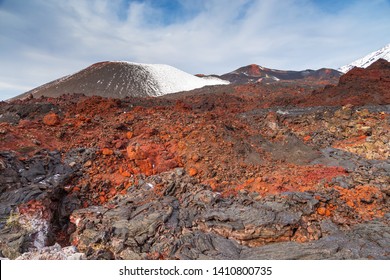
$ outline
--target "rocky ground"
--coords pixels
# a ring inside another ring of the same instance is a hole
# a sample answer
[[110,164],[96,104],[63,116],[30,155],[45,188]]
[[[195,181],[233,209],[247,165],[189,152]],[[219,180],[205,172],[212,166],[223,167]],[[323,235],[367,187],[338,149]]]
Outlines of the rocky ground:
[[15,259],[300,259],[390,259],[390,102],[390,65],[381,61],[365,70],[356,69],[343,76],[337,86],[288,83],[215,86],[158,98],[128,98],[119,100],[68,94],[58,98],[39,98],[0,104],[0,257]]

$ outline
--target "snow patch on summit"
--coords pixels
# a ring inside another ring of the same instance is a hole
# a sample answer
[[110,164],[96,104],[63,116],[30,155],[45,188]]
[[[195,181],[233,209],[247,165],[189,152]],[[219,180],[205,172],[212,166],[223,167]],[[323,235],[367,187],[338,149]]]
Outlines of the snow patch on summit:
[[213,85],[220,85],[229,84],[229,81],[224,80],[214,77],[201,78],[190,74],[173,67],[169,65],[159,64],[146,64],[136,63],[125,61],[119,61],[120,63],[124,63],[130,65],[136,65],[140,66],[146,70],[150,74],[150,78],[152,78],[157,86],[158,95],[163,95],[183,91],[187,91],[206,86]]
[[390,62],[390,44],[389,44],[384,47],[365,56],[347,65],[340,67],[338,70],[344,73],[346,73],[355,67],[365,68],[369,66],[376,61],[381,58],[386,60]]

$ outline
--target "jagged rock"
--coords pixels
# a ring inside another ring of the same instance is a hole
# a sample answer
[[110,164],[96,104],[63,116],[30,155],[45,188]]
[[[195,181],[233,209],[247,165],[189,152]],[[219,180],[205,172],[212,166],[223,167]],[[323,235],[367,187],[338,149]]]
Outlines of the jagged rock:
[[58,112],[58,108],[51,103],[45,102],[33,102],[25,104],[11,103],[4,103],[0,107],[0,115],[12,114],[14,116],[18,116],[14,119],[18,121],[12,124],[17,124],[20,119],[24,119],[28,118],[31,119],[38,115],[41,116],[45,115],[51,111]]
[[0,184],[1,188],[0,199],[0,216],[1,220],[0,227],[0,234],[1,238],[0,247],[2,254],[12,259],[32,248],[40,248],[49,243],[54,230],[53,224],[63,225],[69,222],[67,219],[72,211],[80,207],[80,203],[77,198],[71,195],[67,197],[63,187],[76,175],[76,170],[63,163],[59,152],[43,152],[25,161],[18,159],[14,153],[1,152],[0,156],[5,168],[0,172]]
[[18,114],[11,112],[4,112],[6,113],[0,114],[0,123],[5,123],[14,124],[14,125],[19,123],[20,120],[20,116]]
[[390,227],[388,223],[377,221],[366,223],[353,227],[350,231],[337,233],[312,242],[303,244],[291,242],[272,244],[256,248],[245,249],[241,252],[240,259],[284,259],[288,260],[297,259],[383,259],[389,259],[390,247]]
[[[150,258],[215,259],[257,258],[260,248],[264,248],[264,258],[282,258],[276,253],[270,254],[264,245],[270,243],[279,244],[281,252],[287,250],[285,258],[320,258],[330,258],[340,245],[325,243],[332,236],[345,235],[340,227],[330,220],[325,219],[317,225],[311,219],[323,199],[320,194],[302,193],[290,193],[283,196],[271,197],[256,201],[245,195],[232,198],[221,198],[204,186],[196,184],[196,180],[180,172],[172,172],[159,176],[149,177],[149,182],[141,182],[141,185],[134,185],[125,195],[117,197],[115,201],[115,208],[91,207],[74,211],[71,216],[71,220],[76,226],[76,230],[72,235],[72,242],[81,252],[85,252],[88,258],[95,258],[103,251],[112,253],[114,258]],[[166,186],[165,195],[160,197],[152,188],[143,188],[145,184],[155,185],[157,181]],[[325,240],[321,241],[310,241],[306,254],[299,244],[290,241],[303,237],[307,240]],[[355,237],[347,235],[340,243]],[[359,258],[362,256],[354,254],[350,258]],[[387,250],[385,246],[377,250]],[[347,256],[339,254],[339,259]],[[374,257],[379,257],[380,253]]]

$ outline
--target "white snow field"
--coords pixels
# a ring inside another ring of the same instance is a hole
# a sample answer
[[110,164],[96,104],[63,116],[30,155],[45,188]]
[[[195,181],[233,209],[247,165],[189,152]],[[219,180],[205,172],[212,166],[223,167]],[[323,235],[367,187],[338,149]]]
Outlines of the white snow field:
[[347,65],[340,67],[338,70],[344,73],[346,73],[350,70],[355,67],[365,68],[367,67],[376,61],[381,58],[390,61],[390,44],[389,44],[384,47],[367,55],[362,58],[358,59],[355,61]]

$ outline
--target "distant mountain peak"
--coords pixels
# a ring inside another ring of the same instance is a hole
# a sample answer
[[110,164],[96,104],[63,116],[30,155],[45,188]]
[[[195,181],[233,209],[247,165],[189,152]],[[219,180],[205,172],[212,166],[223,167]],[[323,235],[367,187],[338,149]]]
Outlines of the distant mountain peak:
[[365,68],[369,66],[376,61],[381,58],[390,61],[390,43],[382,48],[367,55],[361,58],[356,60],[349,64],[341,67],[338,70],[341,72],[346,73],[355,67],[364,68]]
[[282,81],[295,81],[311,79],[319,81],[324,81],[337,82],[342,73],[336,70],[323,68],[318,70],[310,70],[310,69],[301,71],[281,70],[274,69],[263,67],[259,65],[255,64],[251,64],[239,68],[235,70],[220,76],[221,79],[227,80],[235,84],[260,83],[272,83]]

